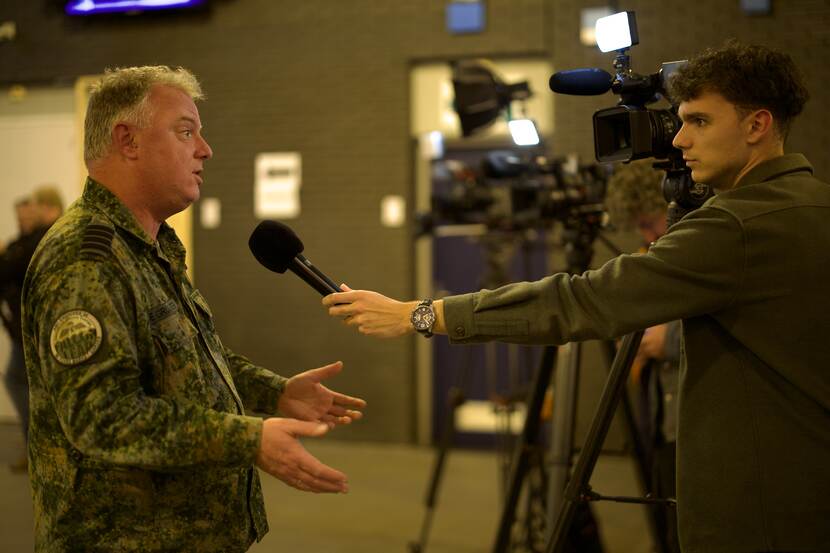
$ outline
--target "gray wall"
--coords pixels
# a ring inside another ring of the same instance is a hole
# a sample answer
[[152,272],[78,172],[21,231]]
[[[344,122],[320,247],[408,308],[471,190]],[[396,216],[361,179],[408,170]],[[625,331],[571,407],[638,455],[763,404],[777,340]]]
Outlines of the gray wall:
[[[190,67],[202,80],[209,99],[201,108],[206,135],[214,150],[203,194],[222,199],[224,224],[217,230],[194,229],[197,284],[212,304],[225,344],[286,375],[336,359],[345,360],[348,373],[337,380],[336,387],[368,398],[372,417],[337,434],[344,438],[403,441],[414,438],[412,341],[369,341],[329,320],[318,306],[318,297],[295,278],[267,273],[251,258],[245,243],[256,221],[252,217],[253,158],[257,152],[298,151],[303,155],[302,218],[290,223],[303,240],[309,257],[325,271],[355,287],[373,288],[397,298],[413,296],[412,244],[407,230],[381,228],[377,211],[381,196],[400,193],[412,203],[412,148],[408,134],[409,71],[413,62],[467,56],[550,55],[557,69],[585,66],[609,67],[611,57],[578,43],[579,9],[596,4],[583,0],[488,0],[486,33],[455,38],[444,31],[444,2],[435,0],[213,0],[211,10],[196,15],[70,19],[61,13],[60,2],[41,0],[6,0],[0,4],[0,20],[17,22],[18,39],[0,44],[0,83],[71,83],[78,75],[99,73],[106,66],[162,63]],[[827,176],[825,99],[828,65],[819,58],[827,52],[828,2],[812,0],[778,1],[773,17],[753,18],[740,14],[737,1],[641,1],[619,3],[621,9],[637,9],[642,43],[632,53],[635,69],[651,73],[661,61],[683,58],[730,35],[778,46],[790,51],[807,74],[814,97],[806,115],[794,127],[791,144],[811,157],[820,176]],[[554,144],[559,154],[578,150],[586,160],[592,158],[591,112],[614,102],[610,98],[556,98]]]

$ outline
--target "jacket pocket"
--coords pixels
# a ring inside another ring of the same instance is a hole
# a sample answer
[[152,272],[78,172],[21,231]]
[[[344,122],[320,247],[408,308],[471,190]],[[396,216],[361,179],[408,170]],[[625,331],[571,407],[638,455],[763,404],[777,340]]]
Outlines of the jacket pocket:
[[195,340],[198,333],[192,322],[177,311],[158,322],[152,327],[152,336],[160,355],[163,359],[163,367],[160,374],[156,375],[156,383],[162,393],[172,394],[181,397],[195,397],[203,391],[205,386],[204,379],[200,366],[198,350]]

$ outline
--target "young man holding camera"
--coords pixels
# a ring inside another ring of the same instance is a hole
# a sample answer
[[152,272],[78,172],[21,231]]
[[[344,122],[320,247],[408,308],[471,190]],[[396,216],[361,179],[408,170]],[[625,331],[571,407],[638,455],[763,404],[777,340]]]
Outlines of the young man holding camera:
[[791,57],[767,48],[730,43],[719,49],[706,51],[683,67],[671,83],[683,125],[672,143],[682,151],[695,181],[713,185],[720,193],[676,224],[644,254],[624,255],[580,276],[557,274],[532,283],[519,283],[431,302],[399,302],[368,290],[332,294],[323,300],[330,313],[365,334],[389,338],[414,333],[447,333],[454,344],[498,340],[519,343],[556,343],[612,337],[677,319],[683,319],[684,349],[681,370],[677,448],[677,493],[680,541],[683,552],[827,551],[830,540],[830,477],[827,472],[830,461],[830,310],[826,288],[830,263],[830,186],[812,177],[812,167],[802,154],[784,154],[784,142],[792,120],[801,112],[808,95]]

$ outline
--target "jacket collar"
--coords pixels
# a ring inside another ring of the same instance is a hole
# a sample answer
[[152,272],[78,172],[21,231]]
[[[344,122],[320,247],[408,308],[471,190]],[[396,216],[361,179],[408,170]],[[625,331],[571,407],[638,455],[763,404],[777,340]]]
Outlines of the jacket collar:
[[144,247],[156,250],[178,270],[184,270],[186,250],[174,230],[164,221],[159,230],[157,240],[153,240],[139,224],[130,210],[108,189],[103,185],[88,176],[82,197],[85,202],[112,222],[117,227],[125,232],[136,240]]
[[801,172],[805,171],[812,174],[814,169],[804,155],[797,153],[795,154],[787,154],[767,160],[754,167],[736,183],[735,188],[739,187],[771,180],[790,173]]

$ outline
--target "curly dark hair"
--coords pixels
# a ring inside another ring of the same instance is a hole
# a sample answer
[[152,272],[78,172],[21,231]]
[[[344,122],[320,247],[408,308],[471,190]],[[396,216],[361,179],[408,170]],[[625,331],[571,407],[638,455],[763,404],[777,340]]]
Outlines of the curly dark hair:
[[670,96],[675,103],[694,99],[706,92],[717,92],[743,113],[766,108],[772,113],[780,137],[786,138],[793,119],[800,113],[809,97],[802,75],[789,55],[764,46],[742,44],[735,40],[730,40],[718,49],[708,49],[685,64],[670,81]]

